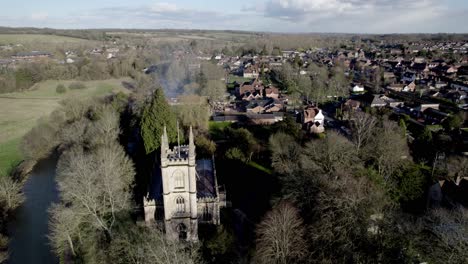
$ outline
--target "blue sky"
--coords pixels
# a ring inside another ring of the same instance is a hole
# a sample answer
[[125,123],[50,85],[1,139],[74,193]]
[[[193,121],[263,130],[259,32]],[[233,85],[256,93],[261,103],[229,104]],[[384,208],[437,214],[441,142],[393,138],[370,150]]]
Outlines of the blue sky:
[[355,33],[414,33],[418,32],[429,33],[441,32],[456,33],[468,33],[468,0],[237,0],[233,1],[213,0],[190,1],[186,0],[167,1],[139,0],[75,0],[16,0],[12,1],[2,0],[0,11],[0,26],[24,26],[66,28],[157,28],[208,29],[224,29],[287,32],[332,32]]

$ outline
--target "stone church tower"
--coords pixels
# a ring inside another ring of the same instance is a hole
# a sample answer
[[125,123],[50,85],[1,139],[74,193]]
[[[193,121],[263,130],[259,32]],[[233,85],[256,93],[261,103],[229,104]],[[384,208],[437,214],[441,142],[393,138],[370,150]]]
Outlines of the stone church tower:
[[198,239],[197,193],[196,160],[194,138],[191,126],[190,128],[189,141],[189,145],[175,146],[171,151],[169,144],[166,128],[164,128],[164,132],[161,138],[161,166],[164,215],[165,232],[168,239],[174,240],[179,239],[184,240],[197,241]]
[[165,228],[166,237],[171,240],[177,240],[198,241],[198,224],[207,225],[220,225],[220,209],[226,206],[226,192],[218,187],[214,158],[196,160],[194,138],[191,126],[188,145],[177,145],[170,149],[166,127],[161,138],[161,150],[160,173],[156,172],[152,176],[147,195],[143,198],[143,205],[145,221],[148,226],[152,226],[156,224],[162,224]]

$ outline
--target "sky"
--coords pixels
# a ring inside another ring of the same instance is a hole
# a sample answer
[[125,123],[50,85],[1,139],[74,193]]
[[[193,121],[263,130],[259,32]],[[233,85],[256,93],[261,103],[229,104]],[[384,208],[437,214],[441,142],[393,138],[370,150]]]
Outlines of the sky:
[[0,26],[23,27],[47,27],[63,29],[100,28],[178,29],[202,29],[282,32],[326,32],[351,33],[468,33],[468,0],[230,0],[199,0],[195,1],[183,0],[167,1],[139,0],[0,0]]

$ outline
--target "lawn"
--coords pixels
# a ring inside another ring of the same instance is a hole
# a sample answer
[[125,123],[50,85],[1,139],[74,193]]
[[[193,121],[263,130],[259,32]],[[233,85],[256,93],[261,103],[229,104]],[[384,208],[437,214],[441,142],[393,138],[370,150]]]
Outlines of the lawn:
[[240,76],[234,75],[229,75],[228,78],[228,83],[232,83],[236,82],[241,84],[245,82],[248,82],[252,80],[252,78],[245,78]]
[[11,140],[4,142],[0,144],[0,177],[8,174],[21,160],[21,156],[19,148],[21,137],[18,137]]
[[209,132],[211,136],[214,140],[216,140],[224,138],[224,129],[232,125],[232,123],[230,122],[220,122],[210,121],[209,124]]
[[254,168],[263,172],[270,175],[271,174],[273,173],[272,170],[261,165],[256,162],[252,161],[251,161],[247,164]]
[[11,44],[20,44],[43,43],[55,44],[64,43],[74,43],[85,42],[89,40],[87,40],[76,38],[61,36],[52,35],[30,34],[0,34],[0,45]]
[[61,100],[68,98],[88,98],[120,91],[125,92],[129,92],[122,85],[123,79],[113,79],[109,80],[83,82],[87,88],[78,90],[69,90],[65,93],[59,94],[55,91],[58,84],[64,84],[66,87],[74,81],[46,81],[37,84],[27,91],[19,93],[0,94],[0,172],[6,172],[20,160],[21,158],[18,148],[22,136],[35,126],[38,120],[49,115],[52,111],[58,107]]

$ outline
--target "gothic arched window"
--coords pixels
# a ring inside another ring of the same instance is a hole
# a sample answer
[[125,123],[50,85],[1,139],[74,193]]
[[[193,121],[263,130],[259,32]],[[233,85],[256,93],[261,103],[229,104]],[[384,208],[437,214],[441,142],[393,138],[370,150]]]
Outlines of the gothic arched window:
[[174,184],[175,188],[179,189],[180,188],[184,188],[184,175],[182,171],[178,170],[176,171],[175,171],[173,175],[174,179]]
[[177,197],[176,202],[176,209],[177,213],[184,213],[185,211],[185,201],[183,197]]

